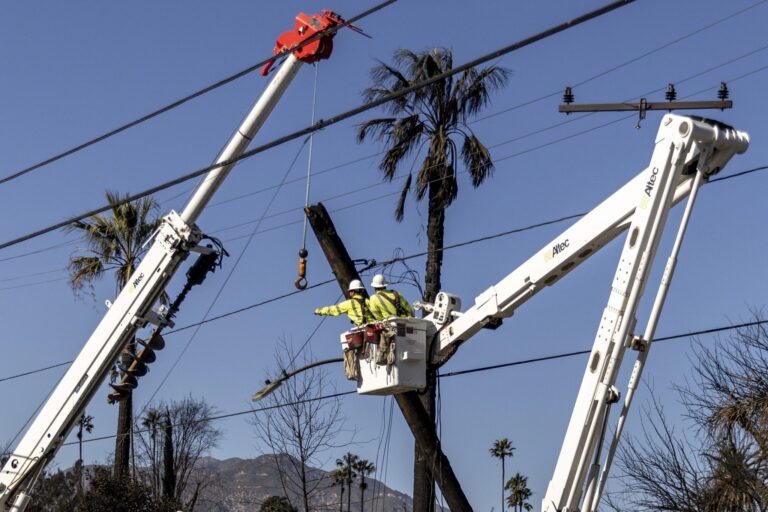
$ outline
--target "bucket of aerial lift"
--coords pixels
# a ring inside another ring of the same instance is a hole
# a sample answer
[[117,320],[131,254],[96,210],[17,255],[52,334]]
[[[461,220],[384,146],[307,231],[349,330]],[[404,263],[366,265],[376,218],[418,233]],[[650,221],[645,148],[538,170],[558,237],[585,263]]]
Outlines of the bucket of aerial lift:
[[[422,319],[394,317],[382,322],[377,322],[378,328],[391,330],[393,335],[387,344],[369,343],[364,353],[357,353],[357,366],[359,374],[357,389],[359,394],[386,395],[424,389],[426,385],[426,371],[428,355],[427,344],[427,331],[433,324]],[[363,328],[345,332],[339,337],[343,348],[349,348],[349,337],[376,331]],[[387,351],[381,355],[379,351]]]

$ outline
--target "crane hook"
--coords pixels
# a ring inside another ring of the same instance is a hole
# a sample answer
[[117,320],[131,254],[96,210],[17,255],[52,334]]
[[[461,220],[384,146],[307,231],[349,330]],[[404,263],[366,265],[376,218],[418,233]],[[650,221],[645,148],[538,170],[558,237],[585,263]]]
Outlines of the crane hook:
[[294,282],[296,288],[300,290],[306,289],[308,282],[306,278],[306,258],[308,255],[308,251],[303,247],[299,252],[298,275]]

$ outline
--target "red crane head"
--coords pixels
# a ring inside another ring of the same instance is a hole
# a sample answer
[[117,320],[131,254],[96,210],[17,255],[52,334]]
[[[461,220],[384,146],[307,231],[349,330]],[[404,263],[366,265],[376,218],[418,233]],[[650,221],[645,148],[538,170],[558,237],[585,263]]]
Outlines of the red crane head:
[[[278,56],[292,51],[297,59],[307,63],[313,63],[330,56],[333,48],[333,38],[337,31],[337,27],[346,22],[341,16],[329,10],[324,10],[322,14],[308,15],[302,12],[296,16],[295,25],[293,29],[285,32],[277,38],[274,53],[275,57],[268,62],[261,71],[261,75],[267,75]],[[350,24],[345,25],[358,33],[365,34],[358,28]]]

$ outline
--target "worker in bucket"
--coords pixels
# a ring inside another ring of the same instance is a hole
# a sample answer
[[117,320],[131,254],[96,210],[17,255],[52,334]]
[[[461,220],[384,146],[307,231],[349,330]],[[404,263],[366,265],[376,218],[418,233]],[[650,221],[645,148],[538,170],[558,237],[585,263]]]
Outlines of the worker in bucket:
[[372,322],[374,319],[370,309],[369,299],[365,297],[365,290],[364,286],[360,280],[356,279],[350,282],[348,289],[350,298],[335,305],[315,309],[314,313],[318,315],[337,316],[346,313],[352,323],[357,326],[361,326]]
[[381,274],[376,274],[373,278],[371,285],[375,289],[375,293],[369,300],[371,312],[375,320],[383,320],[392,316],[403,317],[414,317],[414,310],[407,300],[397,291],[387,289],[388,283],[385,277]]

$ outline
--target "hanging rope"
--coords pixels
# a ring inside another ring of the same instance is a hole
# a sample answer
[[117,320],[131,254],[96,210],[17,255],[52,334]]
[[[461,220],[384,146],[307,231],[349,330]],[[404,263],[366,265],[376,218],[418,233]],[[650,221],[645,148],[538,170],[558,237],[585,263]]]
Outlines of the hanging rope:
[[[294,282],[296,288],[300,290],[306,289],[308,282],[306,276],[306,268],[308,252],[306,248],[307,232],[307,226],[308,220],[305,212],[303,225],[302,244],[299,254],[298,271],[298,276]],[[306,184],[305,197],[305,211],[309,204],[310,185],[314,132],[309,135],[309,143]],[[313,90],[311,118],[311,125],[314,125],[315,120],[316,99],[318,76],[319,63],[314,63],[315,72]]]

